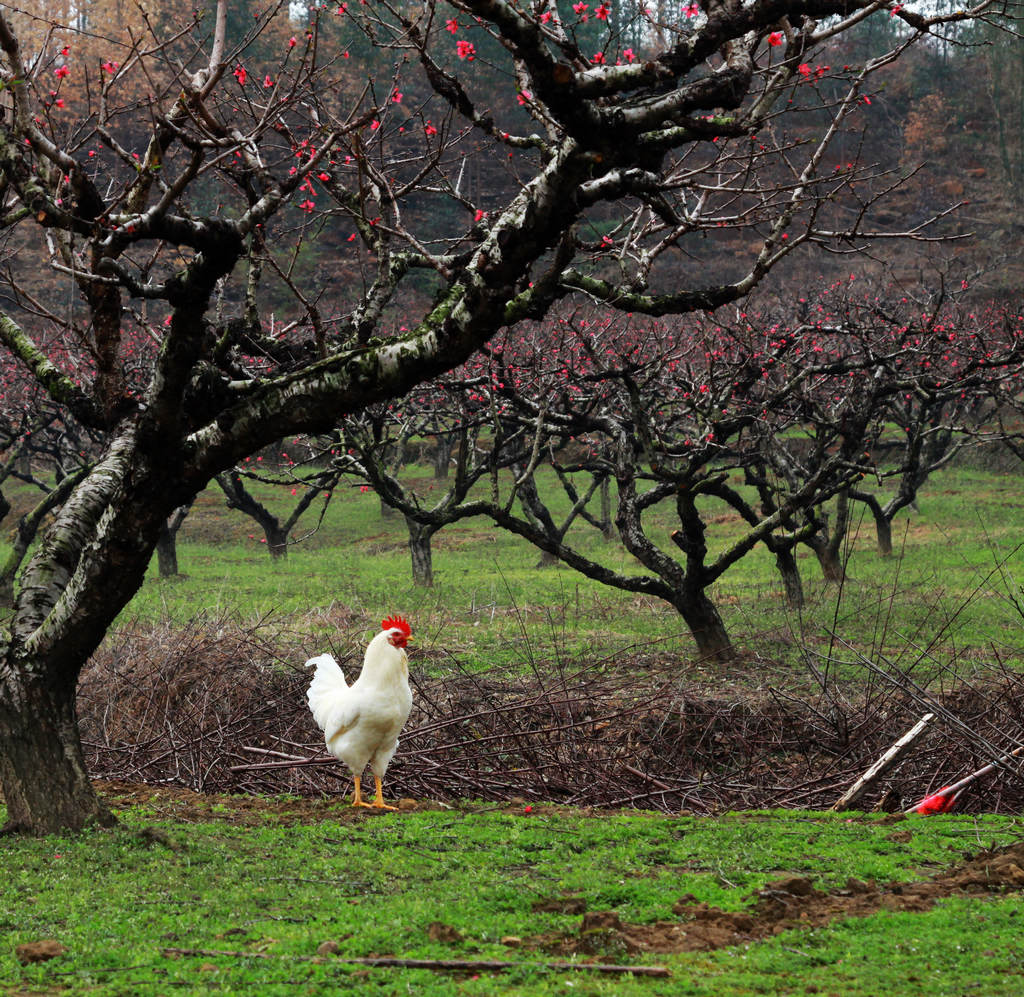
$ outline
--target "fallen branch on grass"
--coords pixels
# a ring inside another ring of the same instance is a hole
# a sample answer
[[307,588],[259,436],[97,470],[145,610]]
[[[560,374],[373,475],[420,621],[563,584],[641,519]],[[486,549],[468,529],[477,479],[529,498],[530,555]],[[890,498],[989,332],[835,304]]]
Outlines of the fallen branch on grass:
[[164,956],[287,959],[302,961],[335,961],[369,967],[423,969],[438,971],[473,972],[503,972],[512,970],[535,969],[548,972],[579,971],[609,974],[631,974],[640,976],[667,977],[672,975],[668,967],[644,965],[621,965],[563,961],[534,963],[491,960],[417,959],[390,957],[370,957],[275,955],[268,953],[207,949],[166,947],[161,950]]

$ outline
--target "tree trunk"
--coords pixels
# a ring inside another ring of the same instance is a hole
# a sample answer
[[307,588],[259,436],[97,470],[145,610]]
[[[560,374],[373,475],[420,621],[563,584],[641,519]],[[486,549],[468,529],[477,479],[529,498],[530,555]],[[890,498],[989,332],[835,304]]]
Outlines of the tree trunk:
[[892,531],[891,522],[887,517],[883,516],[875,519],[878,553],[883,556],[891,556],[893,551],[892,542]]
[[775,551],[777,568],[783,581],[786,603],[789,608],[796,609],[804,608],[804,595],[798,563],[791,547]]
[[176,536],[165,526],[160,531],[156,546],[159,578],[165,578],[176,577],[179,573],[176,546]]
[[436,443],[432,459],[435,480],[441,480],[449,478],[451,458],[456,438],[455,434],[439,434],[435,437]]
[[128,427],[110,440],[103,456],[67,495],[31,556],[20,570],[14,611],[0,647],[0,780],[8,810],[8,829],[42,834],[113,822],[109,811],[97,798],[87,774],[77,727],[75,703],[78,676],[115,618],[140,587],[152,557],[158,525],[175,507],[190,497],[179,466],[169,464],[163,451],[156,461],[138,447],[135,427]]
[[276,560],[286,558],[288,551],[288,530],[279,528],[276,524],[265,524],[265,531],[268,551],[272,559]]
[[891,520],[893,513],[884,508],[872,493],[851,490],[850,497],[867,505],[872,515],[875,526],[878,551],[881,556],[890,556],[892,552],[892,539]]
[[31,682],[24,677],[24,670],[8,668],[0,697],[0,773],[8,816],[3,832],[43,834],[79,829],[94,824],[109,826],[117,821],[96,795],[87,773],[76,721],[74,684],[62,682],[50,669],[40,669],[38,678]]
[[176,545],[177,534],[191,506],[187,505],[175,510],[161,525],[156,545],[159,577],[164,578],[176,577],[179,573]]
[[267,548],[272,559],[282,558],[287,555],[287,544],[289,529],[281,524],[278,518],[259,502],[247,491],[239,473],[234,471],[216,475],[216,480],[226,497],[228,508],[237,509],[254,520],[264,531]]
[[610,489],[610,476],[605,476],[600,485],[600,520],[602,524],[602,533],[606,541],[613,541],[618,538],[612,516],[612,507]]
[[849,524],[849,505],[850,495],[847,489],[838,494],[836,503],[835,522],[830,531],[828,516],[823,514],[819,517],[823,525],[819,531],[804,541],[814,552],[821,567],[824,581],[828,584],[839,584],[845,581],[845,567],[841,555],[841,549],[846,536]]
[[418,522],[407,516],[406,520],[409,533],[409,546],[411,555],[412,577],[414,585],[425,587],[432,587],[433,580],[431,538],[435,530]]
[[737,656],[718,610],[704,592],[698,590],[676,603],[676,608],[683,618],[691,632],[697,647],[701,659],[721,663],[734,660]]
[[807,541],[808,546],[814,551],[822,571],[824,581],[828,584],[841,584],[845,579],[845,570],[842,560],[838,555],[838,551],[827,541],[819,537],[813,537]]

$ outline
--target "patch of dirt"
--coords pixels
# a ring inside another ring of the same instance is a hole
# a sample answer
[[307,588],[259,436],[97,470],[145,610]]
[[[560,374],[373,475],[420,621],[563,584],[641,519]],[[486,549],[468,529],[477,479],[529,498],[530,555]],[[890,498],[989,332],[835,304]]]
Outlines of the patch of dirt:
[[[549,933],[523,942],[527,945],[560,954],[603,955],[705,951],[766,939],[792,929],[822,927],[838,919],[867,916],[880,911],[928,911],[937,900],[953,896],[999,893],[1024,889],[1024,842],[982,854],[929,880],[913,883],[893,883],[883,886],[850,878],[844,888],[827,892],[819,890],[806,877],[794,876],[774,881],[756,892],[748,909],[734,913],[697,901],[691,894],[680,898],[672,907],[679,920],[640,924],[623,923],[615,911],[585,911],[578,931],[570,935]],[[557,900],[534,905],[538,910],[560,910]]]
[[[212,821],[220,820],[242,827],[263,825],[271,821],[286,825],[315,823],[327,820],[345,822],[361,820],[389,812],[350,806],[347,793],[330,798],[270,797],[255,797],[200,793],[175,785],[156,786],[111,780],[93,780],[98,793],[115,812],[133,807],[143,807],[167,818],[185,822]],[[388,801],[404,810],[451,809],[440,802],[403,799]],[[159,832],[146,828],[141,832],[144,838],[159,840]]]
[[47,961],[65,954],[68,950],[62,943],[54,939],[44,939],[39,941],[25,943],[15,947],[15,956],[19,963],[25,965]]

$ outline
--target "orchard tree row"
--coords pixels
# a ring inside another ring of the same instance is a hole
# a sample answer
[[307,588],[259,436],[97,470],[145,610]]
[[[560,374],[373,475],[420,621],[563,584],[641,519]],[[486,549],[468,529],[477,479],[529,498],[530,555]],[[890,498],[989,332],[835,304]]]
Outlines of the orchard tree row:
[[[852,504],[864,503],[875,525],[880,553],[890,554],[892,518],[915,501],[927,477],[968,447],[996,444],[1024,449],[1020,375],[1024,336],[1022,316],[1003,307],[969,308],[954,301],[968,290],[960,286],[927,302],[874,293],[852,277],[774,317],[749,303],[686,319],[656,320],[588,307],[508,330],[458,368],[396,401],[377,403],[342,419],[327,436],[289,440],[216,476],[229,506],[252,518],[271,556],[279,559],[312,528],[343,479],[378,495],[384,509],[400,512],[408,527],[413,579],[424,586],[433,583],[431,539],[443,526],[480,515],[534,543],[546,564],[560,560],[604,584],[661,598],[681,613],[702,656],[728,659],[734,651],[709,591],[728,569],[759,545],[773,555],[789,604],[802,606],[804,590],[794,551],[801,543],[814,551],[826,581],[843,579],[841,552]],[[17,525],[17,543],[0,579],[10,602],[14,577],[44,511],[57,506],[77,473],[100,455],[104,444],[19,395],[18,379],[2,412],[7,459],[3,472],[39,486],[42,499]],[[571,527],[581,524],[618,539],[635,560],[636,572],[622,573],[584,553]],[[725,549],[709,551],[705,532],[724,503],[745,526]],[[173,537],[188,510],[184,505],[171,514],[158,547],[163,573],[177,571]],[[428,441],[436,477],[426,488],[409,483],[402,471]],[[667,508],[676,524],[666,543],[652,521]],[[278,499],[268,505],[258,499],[254,482],[278,486]]]
[[[237,474],[290,488],[293,516],[346,477],[375,492],[384,506],[405,516],[415,583],[432,584],[431,537],[441,528],[466,517],[482,516],[528,540],[544,554],[542,564],[560,560],[601,583],[663,599],[681,613],[702,656],[730,658],[734,650],[708,591],[728,569],[759,545],[772,553],[790,605],[801,606],[804,592],[794,550],[802,543],[814,551],[826,581],[843,579],[841,552],[853,504],[862,502],[875,526],[880,554],[892,553],[892,519],[916,501],[927,478],[967,448],[1000,445],[1022,450],[1024,316],[1003,307],[961,308],[945,299],[924,303],[867,293],[851,278],[780,318],[735,307],[687,320],[653,321],[590,307],[503,334],[463,366],[393,403],[380,403],[340,422],[335,432],[308,448],[316,469],[306,473],[288,455],[274,474],[245,467]],[[579,524],[617,538],[635,560],[635,573],[616,572],[572,542]],[[709,551],[705,533],[724,503],[745,526],[724,549]],[[401,470],[428,442],[435,480],[410,482]],[[653,515],[667,509],[676,524],[665,544]]]

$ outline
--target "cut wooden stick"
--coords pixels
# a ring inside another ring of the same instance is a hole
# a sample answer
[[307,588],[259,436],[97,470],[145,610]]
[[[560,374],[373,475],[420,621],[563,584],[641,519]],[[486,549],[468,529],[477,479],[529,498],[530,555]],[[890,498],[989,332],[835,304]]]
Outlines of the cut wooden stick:
[[278,955],[267,953],[209,949],[166,947],[161,950],[164,956],[287,959],[298,961],[333,961],[370,967],[423,969],[439,971],[474,972],[497,972],[526,969],[538,969],[544,971],[576,971],[658,977],[670,977],[672,972],[666,967],[653,965],[621,965],[565,961],[532,963],[491,960],[419,959],[391,957],[369,957]]
[[832,807],[833,812],[851,809],[872,784],[893,766],[915,740],[919,737],[936,715],[929,712],[910,730],[897,741],[854,783]]

